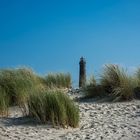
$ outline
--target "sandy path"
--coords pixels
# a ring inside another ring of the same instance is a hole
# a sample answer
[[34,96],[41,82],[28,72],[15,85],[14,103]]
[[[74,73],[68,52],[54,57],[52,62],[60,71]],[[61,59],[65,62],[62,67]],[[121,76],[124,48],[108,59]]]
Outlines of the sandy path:
[[[35,121],[25,117],[18,118],[21,115],[17,109],[17,108],[12,109],[12,114],[10,118],[1,118],[0,121],[0,140],[54,140],[60,140],[58,139],[67,140],[84,140],[86,139],[95,140],[139,140],[140,138],[140,101],[131,101],[133,102],[117,103],[112,103],[114,104],[106,103],[79,103],[80,113],[80,124],[79,128],[73,129],[72,128],[66,129],[62,129],[52,128],[51,125],[37,125]],[[13,118],[14,115],[16,118]]]

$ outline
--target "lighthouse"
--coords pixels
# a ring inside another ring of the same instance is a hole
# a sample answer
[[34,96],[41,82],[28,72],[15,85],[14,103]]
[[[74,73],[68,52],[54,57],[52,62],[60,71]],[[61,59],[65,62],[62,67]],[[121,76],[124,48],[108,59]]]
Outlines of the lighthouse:
[[82,57],[80,58],[79,67],[79,88],[81,88],[85,86],[86,82],[86,62],[84,58]]

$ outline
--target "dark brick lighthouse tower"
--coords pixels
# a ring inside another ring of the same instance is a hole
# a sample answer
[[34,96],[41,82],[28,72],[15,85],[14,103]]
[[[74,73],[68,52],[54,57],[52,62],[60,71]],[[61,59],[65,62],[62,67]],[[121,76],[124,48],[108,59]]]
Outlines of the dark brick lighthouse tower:
[[79,67],[80,65],[79,74],[79,88],[84,87],[86,83],[86,62],[84,58],[82,57],[80,58]]

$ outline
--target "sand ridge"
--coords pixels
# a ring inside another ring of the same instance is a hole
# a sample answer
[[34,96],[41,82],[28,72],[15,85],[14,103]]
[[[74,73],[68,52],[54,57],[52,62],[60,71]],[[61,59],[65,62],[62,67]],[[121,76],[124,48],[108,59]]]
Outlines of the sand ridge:
[[88,102],[78,102],[79,107],[80,111],[80,123],[79,128],[74,128],[76,129],[70,128],[66,129],[60,128],[53,128],[51,124],[45,125],[39,125],[36,121],[36,120],[26,117],[22,117],[21,114],[22,115],[20,111],[17,107],[11,108],[11,113],[9,117],[7,118],[0,118],[0,140],[35,140],[33,139],[40,140],[84,140],[86,139],[93,140],[139,140],[140,138],[140,102],[139,100],[135,100],[130,102],[110,103]]

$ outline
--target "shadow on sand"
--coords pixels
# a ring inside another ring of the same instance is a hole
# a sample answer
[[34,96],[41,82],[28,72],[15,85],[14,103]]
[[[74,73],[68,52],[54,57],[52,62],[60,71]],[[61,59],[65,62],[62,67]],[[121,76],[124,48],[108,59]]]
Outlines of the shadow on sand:
[[0,118],[0,123],[4,125],[5,126],[17,126],[24,125],[35,126],[39,124],[39,123],[36,119],[29,117],[16,117],[18,118],[13,117],[9,118],[10,117],[2,117],[4,118]]

